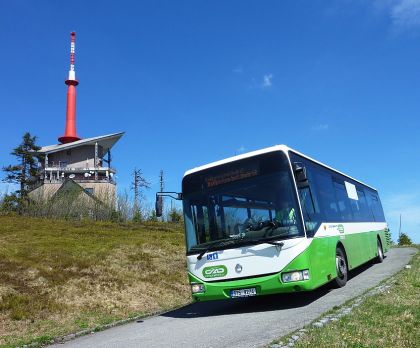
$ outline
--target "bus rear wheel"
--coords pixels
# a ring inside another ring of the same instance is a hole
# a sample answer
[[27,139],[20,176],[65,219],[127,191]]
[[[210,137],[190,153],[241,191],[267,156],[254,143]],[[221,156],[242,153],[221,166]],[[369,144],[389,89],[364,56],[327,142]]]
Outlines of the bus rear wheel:
[[384,260],[384,256],[383,252],[382,245],[379,239],[377,241],[377,246],[378,250],[377,251],[377,255],[376,260],[375,258],[376,263],[382,263]]
[[336,287],[343,287],[346,285],[348,276],[348,268],[346,259],[345,254],[342,248],[338,247],[336,250],[336,266],[337,276],[334,281],[335,288]]

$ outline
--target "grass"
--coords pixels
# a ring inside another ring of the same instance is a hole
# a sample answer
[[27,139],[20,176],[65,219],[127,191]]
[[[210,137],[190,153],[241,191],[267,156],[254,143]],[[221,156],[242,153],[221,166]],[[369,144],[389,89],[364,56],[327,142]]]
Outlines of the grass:
[[[420,253],[416,253],[411,262],[411,269],[405,269],[396,275],[394,285],[385,292],[367,298],[360,306],[356,308],[348,315],[321,328],[311,327],[305,328],[309,330],[295,343],[294,348],[321,347],[340,347],[363,348],[374,347],[405,348],[418,347],[420,340]],[[274,343],[284,340],[280,339]]]
[[181,225],[162,223],[114,223],[85,221],[77,222],[10,216],[0,216],[0,347],[12,347],[32,342],[45,343],[55,337],[86,329],[92,329],[119,320],[169,309],[191,301],[186,273],[184,238]]

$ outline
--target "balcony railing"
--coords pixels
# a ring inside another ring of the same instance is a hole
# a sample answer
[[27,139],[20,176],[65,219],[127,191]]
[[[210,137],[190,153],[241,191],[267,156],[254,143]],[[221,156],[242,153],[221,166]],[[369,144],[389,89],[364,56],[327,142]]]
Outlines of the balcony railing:
[[41,177],[44,178],[40,180],[44,183],[62,183],[66,178],[71,179],[77,182],[83,183],[94,182],[107,182],[115,184],[115,177],[114,179],[115,170],[111,168],[107,167],[92,167],[88,168],[66,167],[61,167],[57,166],[55,167],[48,167],[44,169],[41,173]]
[[[99,178],[95,179],[95,177],[91,177],[89,178],[69,178],[71,179],[78,183],[110,183],[116,185],[116,180],[113,178]],[[68,177],[59,177],[61,178],[56,178],[48,179],[50,178],[45,178],[40,182],[46,184],[50,183],[55,184],[53,183],[59,184],[63,183]]]
[[108,171],[111,173],[116,173],[115,169],[111,167],[77,167],[58,165],[48,165],[48,167],[44,168],[44,171],[52,171],[73,172],[87,172],[91,171],[104,172]]

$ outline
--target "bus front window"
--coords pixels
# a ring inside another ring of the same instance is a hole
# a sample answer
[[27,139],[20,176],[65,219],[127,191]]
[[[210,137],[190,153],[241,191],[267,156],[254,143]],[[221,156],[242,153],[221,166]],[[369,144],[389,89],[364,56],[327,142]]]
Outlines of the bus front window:
[[[187,246],[189,253],[206,247],[218,241],[231,240],[238,243],[244,244],[248,242],[262,241],[272,239],[284,239],[298,237],[304,235],[296,198],[293,178],[283,154],[282,161],[277,158],[276,166],[270,170],[266,169],[261,161],[257,162],[259,171],[254,170],[252,175],[234,176],[230,174],[229,180],[221,180],[211,181],[218,183],[210,186],[203,184],[205,176],[202,175],[190,185],[200,190],[189,190],[187,179],[185,183],[184,206]],[[222,168],[225,172],[231,170],[228,168]],[[248,173],[243,169],[241,173]],[[201,179],[201,184],[196,181]],[[237,170],[232,173],[241,172]],[[233,177],[239,180],[230,179]]]

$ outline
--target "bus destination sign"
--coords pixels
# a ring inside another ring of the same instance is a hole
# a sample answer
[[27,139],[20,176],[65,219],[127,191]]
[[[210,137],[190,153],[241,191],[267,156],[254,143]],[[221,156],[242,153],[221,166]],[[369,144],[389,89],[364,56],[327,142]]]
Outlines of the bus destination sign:
[[215,187],[224,184],[229,183],[248,178],[256,176],[260,173],[256,164],[253,165],[249,165],[245,167],[241,167],[227,172],[212,176],[205,177],[205,181],[208,188]]

